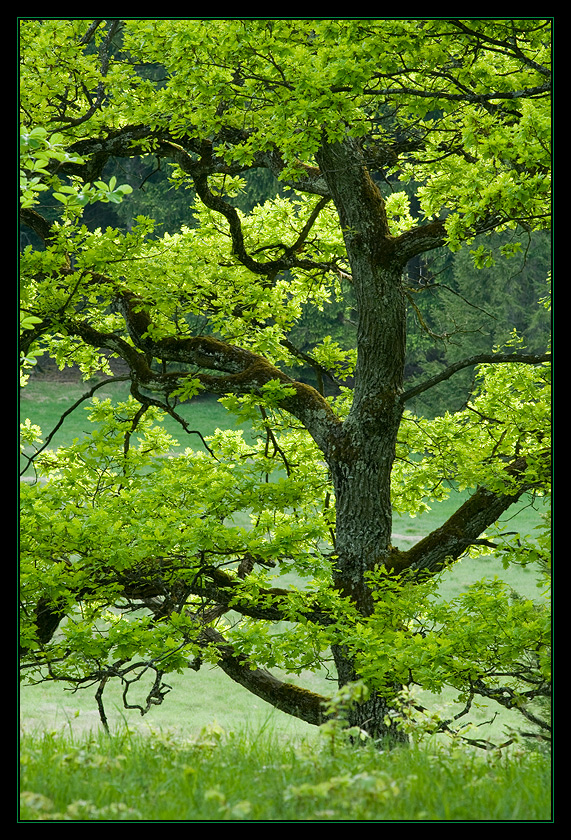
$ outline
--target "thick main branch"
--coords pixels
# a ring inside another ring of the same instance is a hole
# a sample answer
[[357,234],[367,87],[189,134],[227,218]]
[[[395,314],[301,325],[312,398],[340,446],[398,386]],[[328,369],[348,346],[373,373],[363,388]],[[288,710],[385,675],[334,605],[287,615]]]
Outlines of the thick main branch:
[[202,636],[206,642],[215,646],[220,658],[217,664],[231,679],[279,710],[296,717],[312,725],[320,725],[324,720],[324,708],[327,698],[303,688],[281,681],[265,669],[252,668],[246,656],[237,653],[215,629],[208,627],[203,631]]
[[[388,565],[398,572],[406,570],[435,574],[462,556],[484,531],[496,522],[504,512],[533,487],[532,481],[526,477],[528,458],[520,457],[504,468],[506,483],[506,492],[496,492],[480,486],[461,507],[443,524],[406,551],[393,551]],[[539,459],[548,462],[549,453],[544,453]]]

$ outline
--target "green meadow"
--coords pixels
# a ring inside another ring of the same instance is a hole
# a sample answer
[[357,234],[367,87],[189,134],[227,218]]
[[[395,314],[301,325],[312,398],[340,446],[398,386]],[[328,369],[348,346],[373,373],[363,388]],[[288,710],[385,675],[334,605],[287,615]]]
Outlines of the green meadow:
[[218,726],[211,726],[189,740],[157,730],[145,736],[125,729],[108,738],[96,733],[79,739],[47,731],[41,736],[24,735],[21,747],[20,821],[161,821],[165,822],[256,821],[396,821],[403,822],[450,821],[550,821],[550,766],[547,757],[537,752],[522,752],[515,755],[484,754],[455,747],[402,748],[387,752],[323,740],[297,741],[280,739],[269,727],[224,733]]

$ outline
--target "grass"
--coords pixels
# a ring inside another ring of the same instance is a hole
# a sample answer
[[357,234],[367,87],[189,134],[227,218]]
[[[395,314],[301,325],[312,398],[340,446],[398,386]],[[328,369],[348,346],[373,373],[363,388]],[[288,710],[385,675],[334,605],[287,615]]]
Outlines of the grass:
[[49,732],[23,736],[21,750],[20,821],[280,821],[551,821],[550,768],[548,758],[537,752],[522,752],[505,756],[476,753],[465,749],[401,748],[388,752],[319,739],[294,744],[278,737],[269,727],[224,733],[219,727],[208,727],[195,738],[183,740],[171,733],[155,732],[146,737],[124,728],[110,737],[94,736],[73,739]]

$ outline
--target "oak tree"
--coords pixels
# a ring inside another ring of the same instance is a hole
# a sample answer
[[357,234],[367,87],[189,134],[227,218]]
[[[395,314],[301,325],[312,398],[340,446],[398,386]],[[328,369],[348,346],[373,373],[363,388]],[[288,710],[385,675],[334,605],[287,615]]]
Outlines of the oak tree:
[[[508,259],[530,233],[550,226],[550,19],[414,19],[230,19],[21,19],[21,225],[28,235],[21,256],[21,357],[25,375],[42,352],[64,365],[78,365],[86,379],[121,362],[130,382],[130,400],[116,405],[90,390],[93,432],[53,452],[30,421],[22,424],[29,462],[40,480],[22,484],[22,663],[27,677],[94,686],[104,720],[103,690],[110,680],[119,680],[127,708],[135,681],[151,676],[142,713],[169,691],[164,676],[211,663],[270,705],[316,725],[326,720],[326,698],[273,674],[297,674],[327,665],[341,686],[362,685],[348,720],[375,738],[407,739],[399,717],[404,689],[453,687],[466,709],[479,696],[523,713],[528,729],[547,735],[549,724],[536,707],[549,694],[549,626],[546,606],[513,596],[500,579],[482,582],[449,603],[438,598],[438,576],[462,559],[493,551],[499,563],[543,562],[549,543],[489,530],[524,494],[545,495],[549,486],[549,352],[528,354],[516,339],[491,353],[466,356],[411,388],[405,379],[407,311],[422,327],[426,285],[410,282],[408,266],[422,255],[472,244],[475,265],[492,264],[486,234],[512,233],[497,259]],[[97,203],[120,205],[127,219],[130,196],[146,179],[120,175],[167,169],[173,193],[187,210],[179,231],[164,233],[149,216],[136,216],[123,226],[92,227],[85,212]],[[347,350],[326,336],[308,351],[291,340],[303,311],[350,297],[355,346]],[[469,491],[449,519],[406,551],[392,546],[392,513],[416,515],[453,488]],[[411,400],[468,368],[475,372],[463,409],[430,420],[411,413]],[[213,394],[254,432],[221,431],[201,442],[192,428],[192,400]],[[160,425],[167,414],[180,424],[184,452]],[[243,211],[239,197],[259,192],[260,177],[269,188]],[[453,729],[451,721],[437,720],[434,728]]]

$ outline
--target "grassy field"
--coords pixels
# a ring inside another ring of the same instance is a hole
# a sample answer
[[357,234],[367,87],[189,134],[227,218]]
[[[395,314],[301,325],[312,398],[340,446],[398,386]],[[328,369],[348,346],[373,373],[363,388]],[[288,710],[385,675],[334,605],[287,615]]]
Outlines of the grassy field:
[[[489,774],[465,795],[451,789],[443,801],[427,793],[414,801],[393,795],[386,769],[376,768],[353,781],[354,773],[329,764],[317,729],[275,710],[234,683],[217,669],[202,668],[199,672],[172,676],[167,680],[173,688],[165,702],[142,718],[135,712],[124,712],[118,691],[106,690],[106,708],[114,737],[107,746],[100,739],[100,728],[93,688],[73,693],[57,685],[26,686],[20,695],[24,764],[22,790],[31,792],[21,816],[26,819],[53,819],[64,814],[64,819],[285,819],[439,819],[547,819],[545,784],[537,793],[527,777],[531,772],[528,765],[519,767],[522,775],[513,793],[490,801]],[[22,393],[21,415],[40,425],[46,435],[64,412],[87,390],[85,384],[31,383]],[[442,597],[454,597],[476,579],[499,574],[524,596],[537,598],[536,575],[531,569],[503,569],[494,557],[458,563],[442,582]],[[458,494],[417,518],[395,517],[393,543],[404,548],[445,521],[463,499]],[[185,407],[187,421],[204,435],[228,426],[231,416],[216,401],[204,399]],[[213,773],[208,762],[232,768],[232,754],[239,746],[249,756],[246,788],[235,790],[224,775],[208,788],[195,780]],[[510,528],[528,534],[539,523],[540,509],[527,498],[509,512]],[[84,408],[68,417],[50,445],[59,446],[83,435],[89,426]],[[474,722],[481,725],[477,734],[495,740],[511,720],[504,714],[485,727],[481,724],[493,716],[484,706],[475,711]],[[96,777],[107,767],[121,767],[119,789],[132,791],[127,797],[92,792],[98,784],[104,792],[109,783]],[[321,693],[331,693],[334,685],[325,672],[286,678]],[[167,765],[181,769],[168,783],[161,770],[150,769],[162,750],[169,756]],[[256,792],[262,770],[265,782],[282,792],[264,804]],[[50,751],[54,761],[61,763],[56,787],[48,781],[50,761],[42,771],[45,751]],[[396,785],[401,792],[408,791],[417,769],[401,767]],[[97,393],[99,397],[127,398],[127,385],[117,384]],[[264,731],[276,745],[273,757],[257,755],[268,738],[252,738],[252,734]],[[159,791],[168,784],[178,789],[168,806],[160,803]],[[349,815],[357,792],[366,804],[353,816],[341,817],[344,808]],[[142,817],[138,808],[142,784],[149,799]],[[72,783],[65,774],[79,763],[85,765]],[[375,791],[382,808],[366,803],[369,789]],[[299,767],[313,764],[322,775],[306,774]],[[136,778],[141,766],[149,767],[147,781]],[[81,807],[73,804],[85,801],[87,811],[100,816],[81,816]],[[182,444],[199,448],[200,438],[193,436]],[[206,756],[203,770],[196,772],[197,756]],[[120,809],[115,813],[101,811],[111,801]],[[154,753],[143,737],[150,733],[156,746]],[[288,745],[306,758],[283,753]],[[168,419],[173,435],[179,436],[178,426]],[[283,768],[293,763],[295,770],[290,777]],[[443,704],[449,700],[445,695],[431,699]],[[330,781],[343,775],[349,772],[348,781]],[[181,793],[190,784],[191,798]],[[119,760],[113,749],[128,757]]]
[[283,742],[267,727],[226,734],[212,726],[187,741],[159,731],[146,738],[125,729],[110,738],[95,736],[73,739],[50,733],[23,736],[21,750],[20,821],[275,821],[397,821],[401,822],[452,821],[551,821],[550,768],[548,757],[533,751],[506,756],[485,754],[452,748],[445,751],[437,747],[399,749],[389,752],[349,746],[339,741]]

